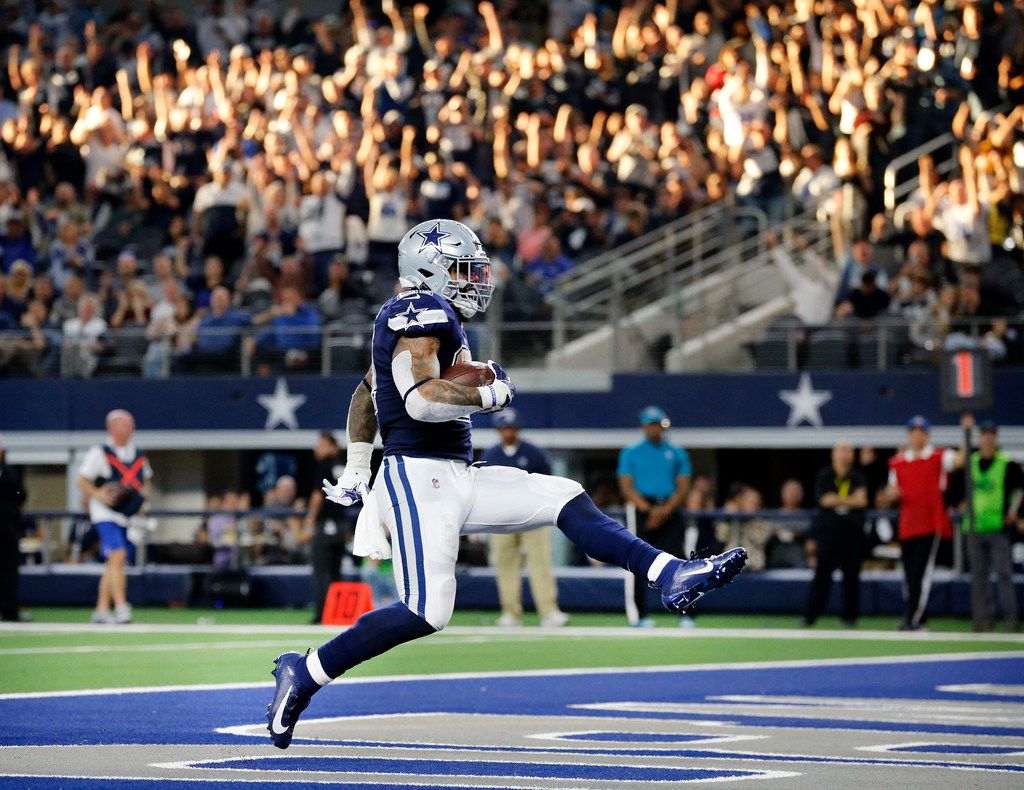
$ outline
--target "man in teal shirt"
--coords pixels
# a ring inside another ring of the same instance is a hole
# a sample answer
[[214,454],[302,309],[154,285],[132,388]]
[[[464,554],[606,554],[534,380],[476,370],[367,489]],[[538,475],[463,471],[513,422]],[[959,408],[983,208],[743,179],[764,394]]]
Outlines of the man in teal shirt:
[[[677,555],[682,552],[684,524],[679,510],[686,498],[692,473],[688,452],[669,443],[664,435],[671,424],[665,411],[656,406],[649,406],[641,412],[640,421],[645,439],[620,451],[617,473],[621,492],[626,502],[634,505],[636,509],[637,535],[654,546]],[[634,586],[634,598],[639,618],[637,625],[641,627],[652,627],[655,623],[649,618],[646,599],[647,579],[637,577]]]

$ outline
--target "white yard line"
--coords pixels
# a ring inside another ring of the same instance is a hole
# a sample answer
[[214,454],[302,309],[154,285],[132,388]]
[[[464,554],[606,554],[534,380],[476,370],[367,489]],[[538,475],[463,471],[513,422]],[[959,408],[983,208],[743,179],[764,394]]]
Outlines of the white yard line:
[[[342,677],[333,681],[331,685],[364,684],[421,681],[468,680],[519,677],[599,676],[611,674],[668,673],[762,669],[779,669],[828,666],[859,666],[1001,659],[1024,659],[1024,651],[996,651],[905,656],[786,660],[772,661],[625,667],[536,669],[530,670],[447,673],[428,675],[398,675],[367,677]],[[238,683],[153,686],[102,688],[61,691],[0,693],[0,700],[113,695],[264,688],[274,684],[270,681]]]
[[[200,650],[249,649],[271,647],[278,647],[298,649],[299,641],[295,639],[282,639],[273,640],[245,641],[219,641],[184,643],[168,642],[138,645],[130,644],[110,644],[0,648],[0,655],[46,655],[108,653],[162,652],[181,650],[190,651]],[[442,637],[425,641],[420,644],[440,646],[462,644],[540,641],[548,641],[549,637],[535,635],[523,636],[503,636],[496,633],[493,637],[485,636],[454,637],[446,639]]]

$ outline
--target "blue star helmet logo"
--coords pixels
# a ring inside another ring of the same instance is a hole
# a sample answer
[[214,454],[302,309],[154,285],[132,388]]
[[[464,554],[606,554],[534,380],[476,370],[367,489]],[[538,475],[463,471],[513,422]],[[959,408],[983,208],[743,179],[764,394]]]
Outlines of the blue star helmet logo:
[[434,227],[430,230],[417,232],[417,234],[422,240],[419,250],[420,252],[427,247],[432,246],[440,249],[442,240],[453,234],[441,231],[439,223],[435,223]]

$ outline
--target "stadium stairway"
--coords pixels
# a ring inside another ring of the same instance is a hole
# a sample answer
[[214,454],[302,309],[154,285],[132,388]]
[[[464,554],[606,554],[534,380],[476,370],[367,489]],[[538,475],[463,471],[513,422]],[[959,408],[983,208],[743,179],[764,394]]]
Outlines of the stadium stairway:
[[[554,348],[546,356],[548,370],[670,371],[750,369],[752,362],[746,346],[779,316],[792,311],[790,289],[769,258],[769,233],[799,262],[802,248],[827,253],[829,241],[828,228],[809,215],[800,215],[778,227],[768,228],[763,215],[754,210],[717,205],[689,217],[686,226],[671,225],[599,258],[561,282],[551,297],[556,321]],[[572,324],[593,326],[594,321],[602,322],[598,327],[571,336]]]
[[726,250],[737,250],[745,237],[760,238],[767,222],[761,211],[718,203],[692,213],[574,268],[561,280],[548,298],[554,313],[553,349],[545,355],[548,370],[590,370],[640,371],[660,369],[664,351],[682,337],[676,314],[683,300],[695,300],[708,285],[702,281],[724,269],[735,257],[722,254]]

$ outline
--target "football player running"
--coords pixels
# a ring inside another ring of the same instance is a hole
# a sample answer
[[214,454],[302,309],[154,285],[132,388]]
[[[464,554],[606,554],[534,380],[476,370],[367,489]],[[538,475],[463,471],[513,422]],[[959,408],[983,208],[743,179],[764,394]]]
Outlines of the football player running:
[[[366,613],[351,627],[313,652],[286,652],[275,660],[276,690],[267,712],[272,743],[283,749],[290,744],[296,722],[317,690],[353,667],[396,646],[444,629],[453,613],[456,589],[455,569],[460,535],[476,533],[513,533],[554,525],[591,557],[644,576],[660,591],[665,608],[680,613],[708,592],[728,584],[742,568],[748,556],[742,547],[708,559],[681,560],[648,544],[602,513],[578,483],[564,478],[528,473],[510,467],[472,467],[470,414],[503,410],[516,396],[515,385],[497,362],[487,362],[495,381],[483,387],[467,386],[440,378],[444,369],[471,359],[462,321],[486,310],[492,294],[490,262],[476,234],[460,222],[442,219],[423,222],[408,232],[399,244],[400,293],[382,306],[374,322],[371,369],[351,397],[347,422],[348,441],[347,466],[336,485],[324,480],[326,498],[347,506],[363,500],[355,541],[357,554],[393,558],[394,578],[401,602]],[[384,460],[370,489],[372,447],[378,428],[384,444]]]

